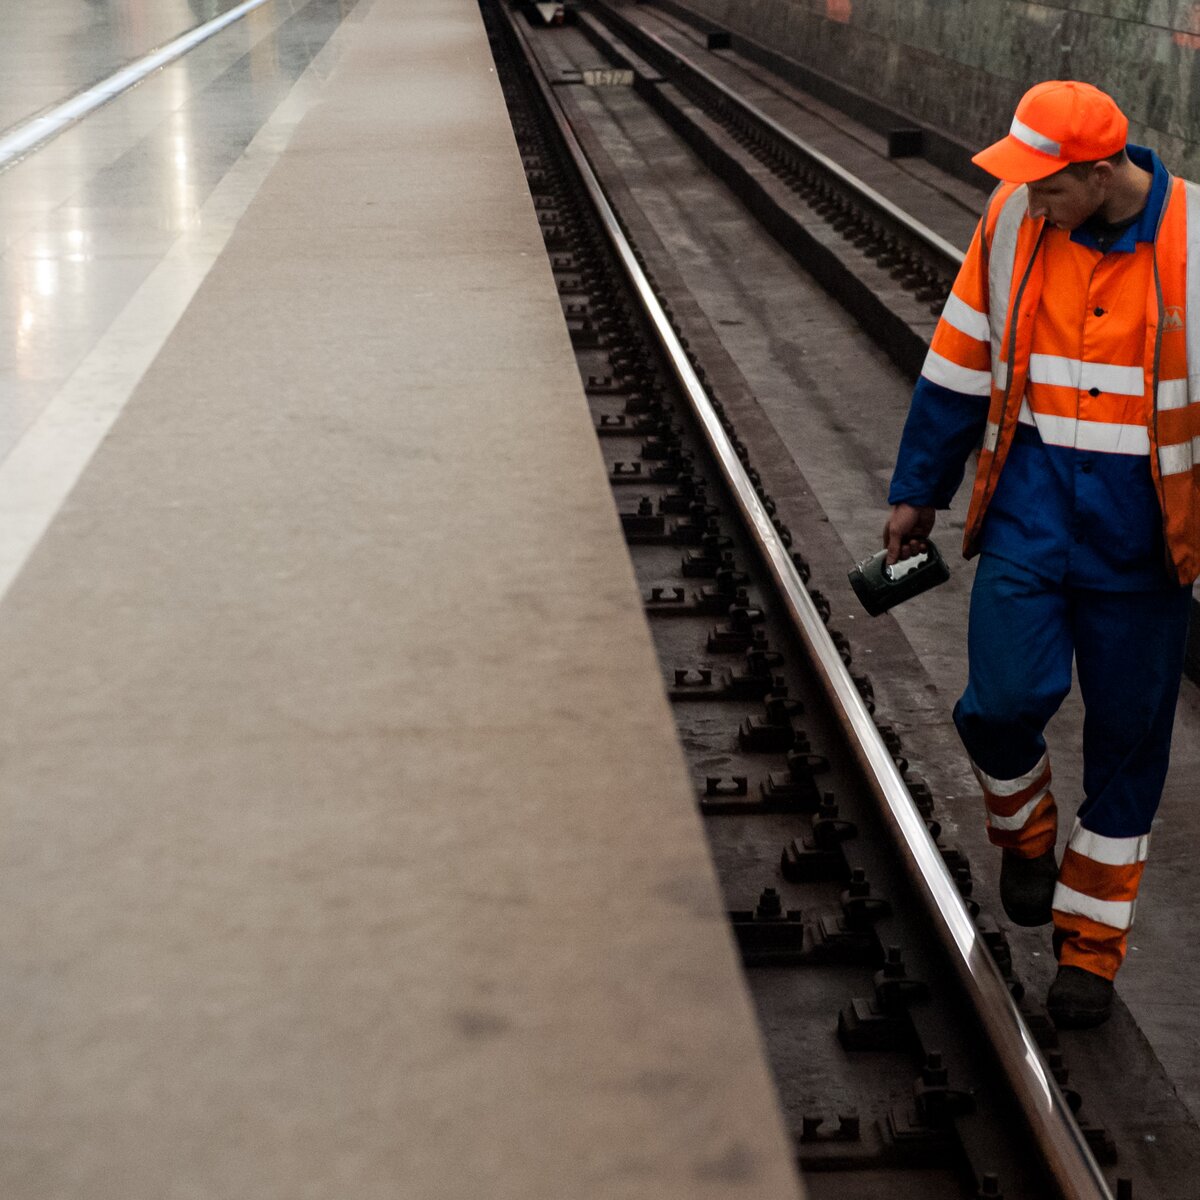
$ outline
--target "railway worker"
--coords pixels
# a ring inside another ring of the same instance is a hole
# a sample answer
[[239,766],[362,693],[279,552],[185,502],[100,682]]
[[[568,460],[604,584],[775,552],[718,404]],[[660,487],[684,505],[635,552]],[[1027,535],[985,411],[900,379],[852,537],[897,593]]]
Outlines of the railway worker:
[[[1008,134],[973,160],[999,179],[939,322],[906,420],[889,497],[893,507],[883,535],[890,562],[918,551],[961,482],[966,460],[980,446],[963,547],[967,556],[980,555],[970,607],[967,686],[953,713],[983,792],[990,840],[1002,849],[1000,894],[1007,915],[1021,926],[1053,923],[1058,970],[1046,1004],[1059,1026],[1099,1025],[1110,1013],[1113,979],[1124,957],[1153,817],[1161,795],[1184,656],[1191,586],[1200,569],[1200,189],[1171,175],[1151,150],[1126,144],[1127,120],[1111,97],[1084,82],[1049,80],[1023,96]],[[1086,715],[1083,733],[1083,800],[1057,866],[1058,820],[1043,729],[1070,689],[1073,654]]]

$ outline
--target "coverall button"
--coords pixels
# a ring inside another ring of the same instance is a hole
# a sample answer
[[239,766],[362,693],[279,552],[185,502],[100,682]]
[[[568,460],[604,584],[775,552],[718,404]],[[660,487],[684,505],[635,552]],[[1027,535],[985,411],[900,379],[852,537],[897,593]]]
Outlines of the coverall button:
[[1090,473],[1093,469],[1093,463],[1090,461],[1084,461],[1080,466],[1081,471],[1084,473]]
[[1098,317],[1105,315],[1106,310],[1101,307],[1097,307],[1093,310],[1095,316]]
[[1096,387],[1093,387],[1088,390],[1088,394],[1093,397],[1097,397],[1100,393],[1100,389]]

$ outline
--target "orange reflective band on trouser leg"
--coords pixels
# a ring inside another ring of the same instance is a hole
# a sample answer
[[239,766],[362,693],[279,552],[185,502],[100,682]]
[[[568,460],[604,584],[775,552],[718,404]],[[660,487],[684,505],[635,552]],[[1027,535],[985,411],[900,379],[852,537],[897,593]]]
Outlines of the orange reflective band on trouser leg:
[[973,769],[982,788],[987,816],[988,839],[995,845],[1015,851],[1026,857],[1037,857],[1054,847],[1057,835],[1057,811],[1054,796],[1050,789],[1051,771],[1048,756],[1044,755],[1032,770],[1015,779],[1003,780],[990,776],[973,764]]
[[1053,918],[1056,929],[1055,941],[1061,964],[1079,967],[1110,979],[1114,977],[1125,956],[1128,931],[1133,922],[1138,890],[1145,866],[1149,840],[1147,835],[1119,838],[1106,837],[1087,831],[1077,821],[1061,864],[1053,901]]
[[1059,965],[1074,966],[1111,980],[1116,976],[1126,954],[1128,931],[1107,926],[1077,914],[1063,913],[1054,907],[1052,914],[1055,929],[1054,943]]

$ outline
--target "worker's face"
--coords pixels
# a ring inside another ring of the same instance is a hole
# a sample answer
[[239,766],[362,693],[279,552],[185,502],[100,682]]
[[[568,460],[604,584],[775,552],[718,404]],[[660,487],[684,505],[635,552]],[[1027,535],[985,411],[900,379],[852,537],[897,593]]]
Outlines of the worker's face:
[[1086,174],[1081,175],[1069,167],[1047,178],[1027,185],[1029,213],[1032,218],[1044,218],[1056,227],[1066,230],[1074,230],[1097,211],[1107,198],[1112,172],[1111,164],[1103,162],[1091,165]]

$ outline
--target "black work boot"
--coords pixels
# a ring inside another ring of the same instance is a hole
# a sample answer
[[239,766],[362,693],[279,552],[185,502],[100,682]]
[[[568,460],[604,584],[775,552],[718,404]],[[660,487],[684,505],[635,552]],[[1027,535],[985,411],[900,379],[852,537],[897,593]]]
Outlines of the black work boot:
[[1083,1029],[1095,1027],[1105,1022],[1110,1017],[1113,994],[1113,984],[1111,980],[1075,966],[1064,965],[1059,967],[1056,977],[1049,990],[1046,1003],[1047,1009],[1056,1026],[1065,1029]]
[[1054,850],[1052,848],[1041,855],[1029,859],[1009,849],[1003,850],[1000,880],[1000,897],[1005,913],[1017,925],[1032,927],[1049,923],[1052,918],[1052,901],[1058,873]]

